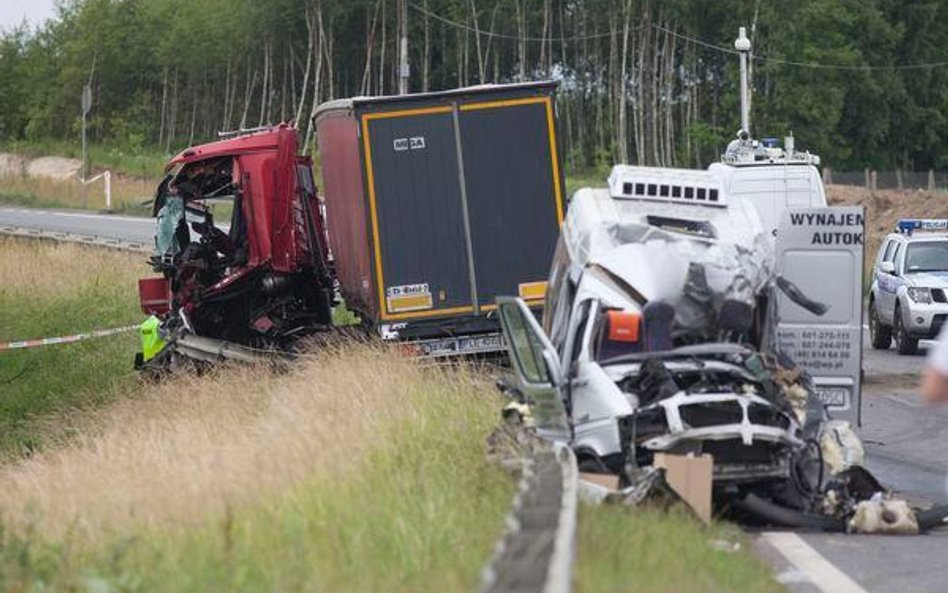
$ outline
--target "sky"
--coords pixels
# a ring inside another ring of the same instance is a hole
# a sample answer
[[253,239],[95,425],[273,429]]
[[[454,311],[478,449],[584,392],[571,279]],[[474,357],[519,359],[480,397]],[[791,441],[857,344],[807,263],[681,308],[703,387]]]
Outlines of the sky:
[[33,26],[39,25],[48,18],[54,15],[54,0],[0,0],[0,30],[8,30],[20,24],[24,18]]

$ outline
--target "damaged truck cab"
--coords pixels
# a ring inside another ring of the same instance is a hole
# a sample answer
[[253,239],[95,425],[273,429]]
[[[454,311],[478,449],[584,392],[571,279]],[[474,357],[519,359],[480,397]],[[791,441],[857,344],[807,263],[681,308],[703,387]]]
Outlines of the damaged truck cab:
[[[158,318],[157,334],[164,347],[154,348],[155,335],[137,359],[138,366],[165,364],[173,352],[172,344],[198,359],[217,360],[227,345],[230,349],[286,349],[299,338],[330,327],[333,291],[326,236],[309,158],[297,156],[297,132],[284,125],[189,149],[171,159],[166,169],[167,176],[157,190],[152,213],[157,218],[156,251],[151,260],[153,269],[162,276],[140,280],[141,310]],[[215,221],[214,212],[225,212],[227,222]]]

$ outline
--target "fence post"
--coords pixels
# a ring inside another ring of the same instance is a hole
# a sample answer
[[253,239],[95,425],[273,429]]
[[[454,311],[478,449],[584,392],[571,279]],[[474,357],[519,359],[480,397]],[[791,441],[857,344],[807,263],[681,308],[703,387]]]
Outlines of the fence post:
[[822,181],[824,185],[832,185],[832,177],[831,168],[827,166],[823,169],[822,174]]
[[871,190],[872,188],[871,182],[870,171],[868,167],[864,169],[865,179],[865,186],[867,190]]
[[873,170],[872,172],[871,170],[871,180],[870,189],[874,194],[877,190],[877,171]]
[[928,191],[934,191],[935,189],[935,182],[933,169],[929,169],[928,172]]
[[903,179],[902,170],[900,169],[896,169],[896,173],[897,187],[900,191],[901,190],[903,189]]

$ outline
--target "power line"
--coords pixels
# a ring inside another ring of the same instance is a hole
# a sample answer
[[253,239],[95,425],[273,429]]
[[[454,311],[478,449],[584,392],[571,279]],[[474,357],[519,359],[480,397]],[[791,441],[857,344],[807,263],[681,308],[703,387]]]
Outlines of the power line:
[[[784,65],[805,68],[829,70],[852,71],[915,70],[948,66],[948,60],[926,63],[886,65],[853,65],[798,61],[761,55],[751,55],[752,59],[758,62]],[[515,41],[546,42],[559,42],[606,38],[618,34],[614,31],[561,37],[538,37],[520,36],[484,31],[439,15],[413,2],[410,6],[415,10],[449,26],[484,36]],[[737,50],[692,37],[653,23],[651,26],[658,30],[701,47],[722,53],[734,55],[739,54]],[[639,30],[643,27],[639,25],[629,30]]]
[[[599,32],[591,34],[584,34],[562,37],[535,37],[511,35],[486,31],[446,18],[428,10],[417,4],[413,3],[409,5],[415,10],[447,25],[463,30],[488,37],[517,41],[544,42],[558,42],[573,41],[604,38],[617,34],[616,31],[604,32]],[[641,27],[633,27],[630,31],[639,29]]]
[[[807,62],[791,60],[760,55],[751,55],[755,61],[816,69],[851,71],[907,70],[933,68],[948,66],[948,60],[935,62],[884,66],[878,65],[859,65],[829,64],[817,62]],[[728,54],[738,54],[738,50],[728,47],[714,44],[682,34],[654,23],[653,25],[657,29],[663,31],[673,36],[703,47]]]

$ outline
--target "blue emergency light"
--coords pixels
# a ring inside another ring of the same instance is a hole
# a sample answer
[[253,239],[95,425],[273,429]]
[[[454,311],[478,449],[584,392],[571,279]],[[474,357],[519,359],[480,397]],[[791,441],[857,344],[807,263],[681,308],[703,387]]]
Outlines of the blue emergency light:
[[898,231],[907,235],[911,235],[913,231],[917,230],[930,231],[948,231],[948,219],[900,219],[897,224]]
[[777,138],[762,138],[762,145],[766,148],[777,148],[777,142],[778,142]]

